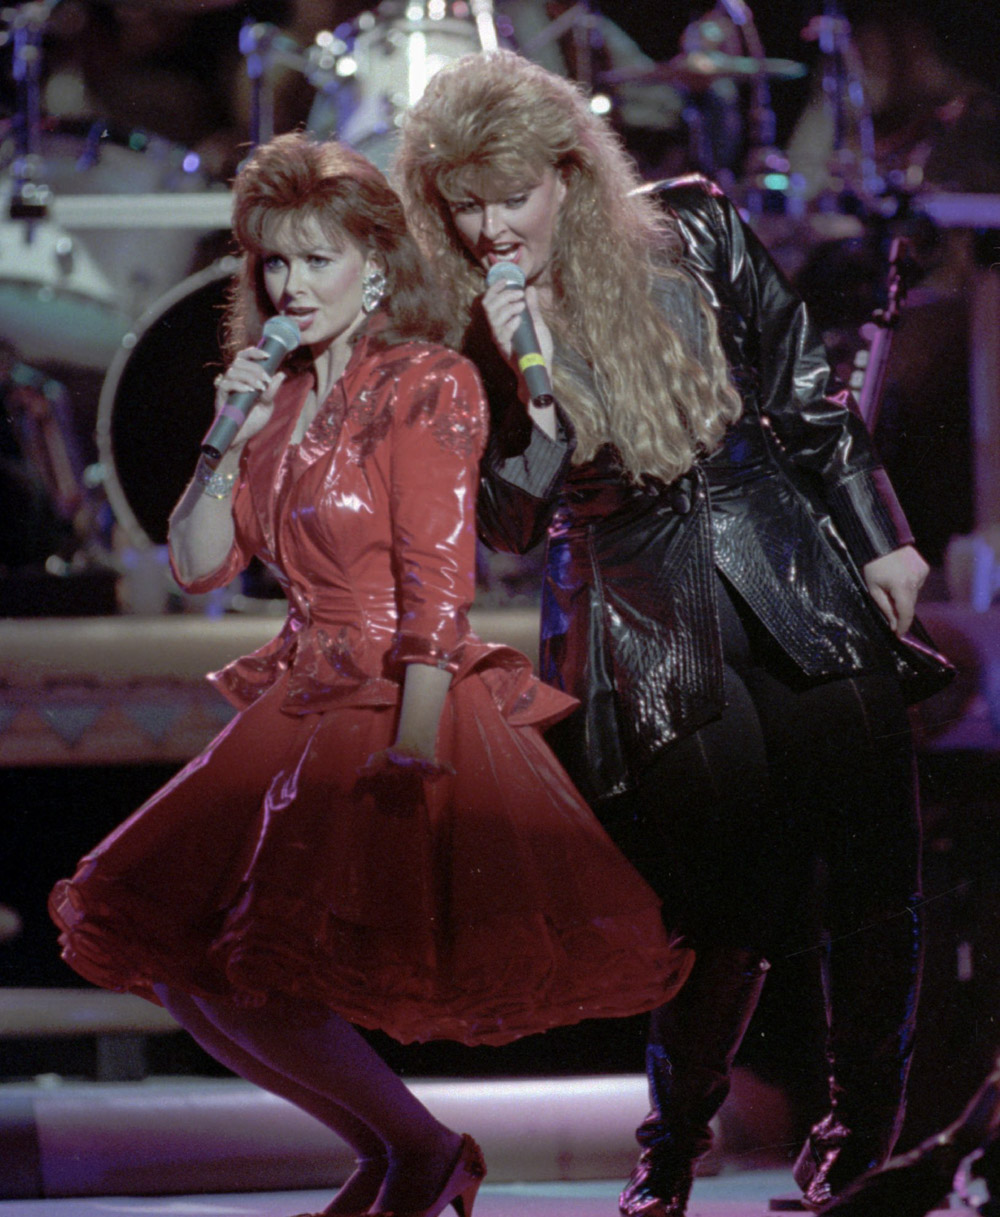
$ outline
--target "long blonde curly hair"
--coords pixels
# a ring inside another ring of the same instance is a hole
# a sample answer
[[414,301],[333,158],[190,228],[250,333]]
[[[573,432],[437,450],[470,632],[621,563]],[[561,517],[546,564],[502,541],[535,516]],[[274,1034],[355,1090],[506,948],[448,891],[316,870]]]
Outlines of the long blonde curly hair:
[[579,87],[514,53],[501,51],[466,56],[445,66],[432,78],[421,100],[407,112],[393,174],[413,232],[438,276],[444,296],[463,330],[469,324],[474,303],[484,290],[484,271],[467,250],[453,223],[448,200],[523,186],[551,166],[568,187],[556,224],[552,261],[553,305],[547,318],[557,339],[581,354],[593,371],[594,391],[554,367],[554,391],[577,431],[576,461],[588,461],[605,442],[615,445],[627,475],[636,481],[648,475],[669,482],[688,470],[699,455],[714,449],[742,406],[730,383],[714,317],[701,293],[695,290],[703,337],[693,342],[669,322],[651,291],[656,283],[673,280],[693,292],[693,281],[681,265],[682,249],[679,234],[653,198],[634,191],[642,184],[634,165],[609,125],[593,113]]

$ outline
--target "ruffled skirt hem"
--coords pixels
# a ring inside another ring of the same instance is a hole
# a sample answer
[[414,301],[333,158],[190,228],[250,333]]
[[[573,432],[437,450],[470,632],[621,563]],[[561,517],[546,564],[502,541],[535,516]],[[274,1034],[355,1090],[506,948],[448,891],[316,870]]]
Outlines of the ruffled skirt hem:
[[199,951],[194,943],[160,944],[137,941],[133,919],[80,909],[70,885],[59,885],[50,901],[55,920],[65,927],[60,937],[66,961],[92,983],[158,1001],[153,986],[161,983],[202,997],[221,998],[249,1008],[265,1003],[271,993],[289,994],[330,1008],[355,1025],[388,1034],[401,1043],[446,1039],[470,1046],[507,1044],[524,1036],[594,1018],[622,1017],[647,1012],[671,998],[686,980],[694,954],[666,944],[657,910],[557,930],[542,918],[466,927],[462,942],[441,953],[398,936],[328,920],[325,942],[304,941],[297,927],[284,920],[264,923],[256,910],[249,926],[234,916],[223,932]]
[[673,996],[689,972],[694,956],[665,935],[655,895],[611,842],[532,725],[513,725],[524,700],[506,693],[500,705],[488,678],[473,671],[450,691],[439,733],[439,754],[457,773],[428,784],[417,807],[386,806],[358,787],[358,770],[369,755],[391,742],[395,716],[392,707],[348,707],[310,716],[284,712],[280,683],[240,714],[210,746],[83,860],[75,877],[56,885],[49,902],[68,964],[99,986],[155,997],[157,983],[253,1006],[280,992],[325,1005],[357,1025],[386,1032],[401,1042],[442,1039],[497,1045],[562,1024],[648,1011]]

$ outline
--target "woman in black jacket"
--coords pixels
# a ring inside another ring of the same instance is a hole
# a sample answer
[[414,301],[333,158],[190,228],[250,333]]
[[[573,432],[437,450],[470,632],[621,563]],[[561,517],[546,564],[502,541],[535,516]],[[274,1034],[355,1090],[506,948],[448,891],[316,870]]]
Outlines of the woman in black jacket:
[[[661,894],[666,918],[698,951],[693,973],[679,997],[653,1015],[647,1059],[653,1109],[638,1131],[641,1155],[620,1202],[623,1215],[677,1217],[685,1211],[695,1161],[710,1145],[709,1122],[727,1093],[730,1067],[759,996],[765,973],[818,880],[824,893],[821,937],[828,1016],[831,1104],[795,1164],[808,1203],[816,1207],[889,1153],[899,1132],[920,971],[919,821],[906,703],[944,682],[948,665],[909,633],[926,568],[848,394],[833,384],[825,352],[800,303],[729,201],[703,178],[642,188],[610,130],[573,85],[508,52],[462,58],[441,71],[406,117],[397,170],[411,220],[486,382],[493,413],[492,439],[482,468],[479,522],[488,544],[520,553],[548,534],[542,613],[542,676],[582,701],[555,740],[561,758],[612,833]],[[555,398],[530,397],[511,343],[526,302],[552,376]],[[516,264],[527,291],[484,276],[497,261]]]

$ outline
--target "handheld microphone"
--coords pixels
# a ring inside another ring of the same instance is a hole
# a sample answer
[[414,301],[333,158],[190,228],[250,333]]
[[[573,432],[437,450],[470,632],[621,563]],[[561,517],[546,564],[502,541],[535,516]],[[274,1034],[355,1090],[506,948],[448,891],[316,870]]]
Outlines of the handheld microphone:
[[[539,406],[553,405],[554,399],[550,378],[541,350],[540,345],[529,310],[525,307],[513,336],[513,348],[518,360],[518,366],[523,376],[533,403]],[[502,280],[515,286],[524,287],[526,282],[523,271],[514,262],[500,262],[493,264],[489,269],[486,279],[488,286]]]
[[[230,394],[212,424],[201,445],[202,453],[212,459],[219,460],[228,449],[260,395],[260,390],[246,390]],[[266,359],[260,364],[267,373],[273,374],[285,356],[300,344],[300,334],[297,324],[290,318],[283,315],[274,315],[265,322],[258,347],[266,352]]]

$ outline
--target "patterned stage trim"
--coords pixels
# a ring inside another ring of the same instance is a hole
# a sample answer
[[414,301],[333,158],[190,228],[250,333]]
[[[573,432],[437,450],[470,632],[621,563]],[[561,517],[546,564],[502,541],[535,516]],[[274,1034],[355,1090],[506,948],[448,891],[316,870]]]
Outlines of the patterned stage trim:
[[[204,680],[205,673],[259,647],[276,634],[282,621],[272,615],[180,616],[2,620],[0,628],[0,767],[95,765],[133,763],[183,763],[205,746],[233,715],[230,705]],[[537,653],[537,614],[529,611],[472,613],[472,626],[484,639],[512,644],[534,659]]]
[[[232,709],[204,680],[205,673],[261,646],[279,630],[280,619],[272,615],[227,615],[217,618],[193,615],[175,616],[0,620],[0,767],[186,762],[232,717]],[[954,684],[919,707],[915,715],[919,746],[927,751],[1000,750],[1000,608],[981,612],[962,606],[934,602],[921,606],[921,616],[939,646],[960,669]],[[482,638],[515,646],[537,660],[538,615],[534,608],[473,611],[472,626]]]

